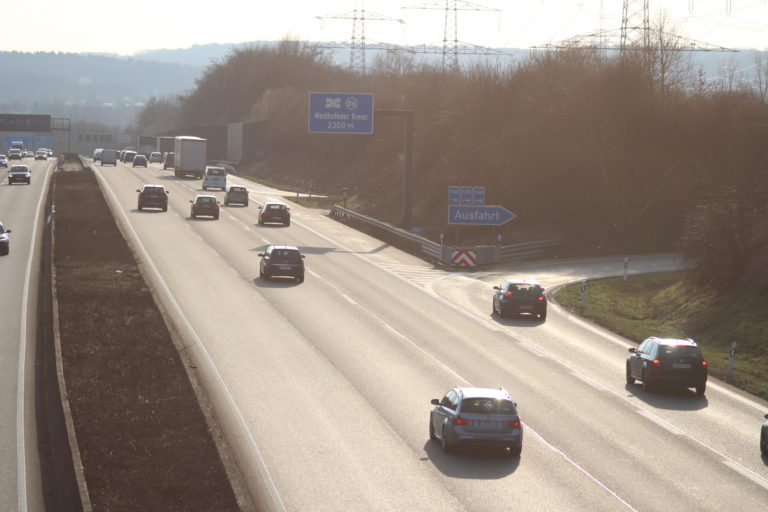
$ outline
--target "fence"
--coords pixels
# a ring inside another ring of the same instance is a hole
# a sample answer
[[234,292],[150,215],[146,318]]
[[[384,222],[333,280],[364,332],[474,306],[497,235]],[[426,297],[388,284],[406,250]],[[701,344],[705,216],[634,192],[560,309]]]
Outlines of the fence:
[[387,232],[401,239],[417,245],[420,252],[429,257],[432,261],[445,266],[478,266],[487,265],[504,261],[517,260],[541,256],[549,249],[561,245],[560,241],[550,240],[533,241],[501,246],[454,247],[437,243],[428,239],[392,225],[336,205],[330,211],[330,216],[342,221],[354,220]]

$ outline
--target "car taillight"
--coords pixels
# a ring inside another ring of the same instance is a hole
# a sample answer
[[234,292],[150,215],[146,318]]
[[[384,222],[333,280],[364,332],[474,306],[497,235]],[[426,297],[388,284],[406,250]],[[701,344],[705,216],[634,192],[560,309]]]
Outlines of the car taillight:
[[510,427],[516,428],[520,428],[521,427],[521,423],[519,419],[512,421],[507,421],[507,425]]
[[544,301],[545,299],[546,298],[542,295],[541,294],[538,298],[539,301]]
[[461,426],[465,426],[470,424],[470,420],[457,416],[453,421],[453,425]]
[[655,367],[659,367],[660,365],[660,360],[658,359],[656,359],[652,361],[652,365]]
[[704,359],[701,363],[702,366],[707,366],[707,363]]
[[504,294],[508,296],[509,296],[513,295],[513,291],[508,291]]

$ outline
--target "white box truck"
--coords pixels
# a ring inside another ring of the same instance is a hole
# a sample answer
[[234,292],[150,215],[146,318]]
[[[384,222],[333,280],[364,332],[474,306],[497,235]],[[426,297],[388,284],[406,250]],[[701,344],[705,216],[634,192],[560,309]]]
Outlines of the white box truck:
[[198,137],[186,136],[179,136],[175,138],[174,155],[174,172],[176,177],[186,176],[190,175],[197,179],[201,179],[205,170],[207,158],[207,140]]

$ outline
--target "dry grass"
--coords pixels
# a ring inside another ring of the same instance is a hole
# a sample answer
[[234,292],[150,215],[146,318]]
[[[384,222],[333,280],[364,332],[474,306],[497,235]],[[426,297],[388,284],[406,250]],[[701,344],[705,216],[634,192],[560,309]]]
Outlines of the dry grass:
[[57,173],[55,179],[55,244],[54,251],[65,379],[90,496],[95,510],[227,511],[239,509],[235,497],[192,387],[162,318],[91,172],[81,170]]

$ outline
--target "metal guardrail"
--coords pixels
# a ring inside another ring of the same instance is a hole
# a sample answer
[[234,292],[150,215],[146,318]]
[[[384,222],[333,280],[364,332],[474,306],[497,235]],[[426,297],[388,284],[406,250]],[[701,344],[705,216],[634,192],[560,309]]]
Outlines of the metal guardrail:
[[457,250],[476,252],[479,265],[495,263],[502,261],[521,259],[538,256],[544,253],[546,249],[560,245],[560,241],[548,240],[525,242],[503,246],[489,246],[470,248],[466,247],[456,248],[439,244],[428,239],[376,219],[339,206],[335,204],[330,212],[331,216],[340,219],[354,219],[386,231],[400,237],[420,244],[422,252],[434,260],[444,265],[452,265],[451,261],[452,253]]

